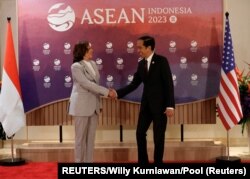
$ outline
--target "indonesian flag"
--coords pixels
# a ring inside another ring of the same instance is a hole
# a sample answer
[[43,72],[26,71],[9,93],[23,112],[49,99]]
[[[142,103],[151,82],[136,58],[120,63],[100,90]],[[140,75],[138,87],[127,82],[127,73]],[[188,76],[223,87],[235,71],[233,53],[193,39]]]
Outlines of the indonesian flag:
[[6,134],[10,137],[13,135],[24,126],[25,126],[25,119],[26,117],[24,111],[23,104],[21,96],[21,90],[18,72],[17,65],[14,48],[10,18],[8,18],[7,35],[6,43],[6,47],[4,63],[2,78],[2,86],[0,94],[0,121]]

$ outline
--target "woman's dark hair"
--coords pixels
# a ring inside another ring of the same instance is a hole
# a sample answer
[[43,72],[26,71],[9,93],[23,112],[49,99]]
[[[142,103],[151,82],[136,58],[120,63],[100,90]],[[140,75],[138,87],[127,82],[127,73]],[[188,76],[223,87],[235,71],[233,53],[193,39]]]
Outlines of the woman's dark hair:
[[138,39],[138,40],[142,40],[143,41],[143,45],[146,47],[152,46],[151,47],[152,52],[155,48],[155,41],[153,37],[149,36],[143,36],[139,38]]
[[82,41],[78,43],[74,46],[73,55],[73,63],[78,62],[82,60],[83,60],[84,55],[87,53],[89,46],[89,42],[87,41]]

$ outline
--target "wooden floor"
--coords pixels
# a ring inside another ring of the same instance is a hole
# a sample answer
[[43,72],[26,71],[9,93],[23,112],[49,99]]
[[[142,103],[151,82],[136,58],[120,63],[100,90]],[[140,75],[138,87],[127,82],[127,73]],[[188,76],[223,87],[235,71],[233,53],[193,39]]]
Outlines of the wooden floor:
[[[212,141],[189,141],[185,142],[166,142],[165,147],[164,161],[182,162],[189,161],[215,161],[216,157],[222,156],[226,155],[226,147],[221,144],[216,144]],[[24,159],[28,161],[41,162],[74,162],[74,144],[69,142],[69,143],[44,142],[42,143],[34,142],[36,143],[30,142],[32,143],[25,143],[16,147],[16,156]],[[132,142],[96,142],[95,147],[94,162],[137,162],[137,150],[136,143]],[[150,160],[152,161],[153,151],[153,144],[149,142],[148,148],[148,152]]]

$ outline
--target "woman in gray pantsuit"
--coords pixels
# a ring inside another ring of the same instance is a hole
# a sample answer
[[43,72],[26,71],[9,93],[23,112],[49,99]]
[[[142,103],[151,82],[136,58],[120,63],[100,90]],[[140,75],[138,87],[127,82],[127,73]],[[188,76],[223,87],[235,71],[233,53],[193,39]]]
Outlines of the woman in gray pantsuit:
[[93,50],[90,43],[86,41],[87,42],[82,42],[75,45],[73,53],[74,58],[73,63],[71,67],[72,76],[73,80],[73,86],[70,98],[69,114],[72,115],[75,123],[75,162],[80,163],[78,162],[93,163],[93,154],[94,150],[95,136],[100,108],[100,96],[110,96],[112,92],[108,89],[99,85],[100,74],[95,63],[92,59],[93,54]]

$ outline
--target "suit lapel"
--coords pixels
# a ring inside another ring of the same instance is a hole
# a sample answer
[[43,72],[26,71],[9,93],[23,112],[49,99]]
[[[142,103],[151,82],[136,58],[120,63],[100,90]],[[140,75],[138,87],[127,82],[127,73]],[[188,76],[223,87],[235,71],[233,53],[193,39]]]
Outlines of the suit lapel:
[[92,66],[94,70],[96,75],[93,74],[95,81],[98,83],[100,77],[99,72],[96,65],[94,61],[90,61]]
[[[89,77],[87,78],[92,78],[89,80],[95,80],[93,81],[97,82],[97,75],[94,75],[92,71],[90,69],[85,63],[84,61],[79,62],[82,64],[83,68],[83,70],[87,73],[86,76],[86,78],[88,74]],[[94,68],[95,72],[96,72],[95,68],[93,67]],[[92,61],[91,64],[93,66]]]
[[153,69],[154,69],[156,61],[156,57],[155,54],[154,54],[151,61],[148,72],[148,74],[149,76],[152,70]]

